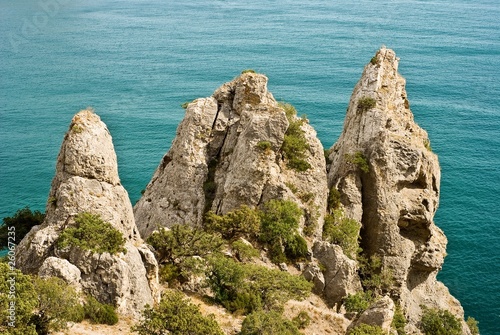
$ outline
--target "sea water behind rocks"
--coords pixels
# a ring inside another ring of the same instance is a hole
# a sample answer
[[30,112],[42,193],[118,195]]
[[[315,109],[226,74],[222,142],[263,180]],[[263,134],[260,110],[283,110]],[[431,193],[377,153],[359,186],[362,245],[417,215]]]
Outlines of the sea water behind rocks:
[[400,71],[406,79],[410,103],[417,122],[429,132],[433,149],[439,156],[442,169],[441,204],[435,220],[449,238],[448,257],[439,277],[464,306],[466,314],[478,318],[483,335],[498,334],[500,321],[500,198],[499,193],[500,167],[500,6],[497,0],[436,0],[328,1],[256,0],[252,1],[206,0],[179,1],[139,0],[0,0],[0,217],[11,215],[19,208],[29,206],[43,211],[54,172],[57,153],[73,114],[91,105],[107,124],[114,138],[122,181],[133,203],[139,198],[161,158],[168,149],[184,111],[180,106],[183,102],[210,95],[218,86],[250,68],[269,76],[269,88],[277,99],[293,103],[300,113],[308,116],[325,147],[330,147],[339,136],[350,94],[365,65],[381,45],[393,48],[401,59]]

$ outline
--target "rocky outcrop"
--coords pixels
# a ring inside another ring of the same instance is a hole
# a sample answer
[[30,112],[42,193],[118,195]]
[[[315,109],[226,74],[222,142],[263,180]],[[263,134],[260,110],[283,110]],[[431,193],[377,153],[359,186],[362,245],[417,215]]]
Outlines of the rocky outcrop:
[[163,158],[144,194],[134,208],[135,218],[142,236],[146,237],[159,227],[169,227],[175,224],[201,225],[205,211],[212,210],[218,214],[224,214],[242,205],[259,206],[271,199],[293,199],[306,211],[302,226],[314,226],[313,234],[319,235],[326,201],[327,188],[323,149],[312,127],[305,122],[301,126],[309,147],[304,158],[311,167],[307,171],[299,172],[289,168],[281,150],[289,122],[282,107],[277,103],[267,88],[267,79],[263,74],[245,73],[232,81],[223,85],[210,97],[195,100],[187,106],[185,118],[178,127],[176,136],[169,151]]
[[[363,289],[357,271],[358,269],[356,261],[349,259],[343,252],[340,246],[331,244],[327,242],[319,242],[314,243],[313,252],[314,256],[324,268],[322,275],[324,276],[324,287],[322,292],[317,292],[319,286],[317,282],[321,282],[321,275],[313,277],[313,282],[315,286],[316,293],[324,296],[326,302],[331,306],[341,303],[343,298],[349,294],[353,294]],[[307,273],[305,278],[308,279]]]
[[395,305],[391,298],[386,295],[378,300],[374,303],[366,310],[350,325],[349,329],[354,328],[360,325],[364,324],[374,326],[378,326],[382,328],[384,334],[389,334],[391,330],[391,325],[394,317],[395,309]]
[[[24,273],[37,273],[43,276],[51,275],[60,277],[97,298],[99,301],[116,305],[121,313],[132,314],[141,310],[145,304],[152,304],[156,295],[157,275],[157,264],[151,251],[142,245],[142,241],[135,225],[132,208],[128,195],[119,180],[116,156],[108,129],[96,114],[89,110],[84,110],[74,116],[70,128],[63,141],[46,209],[46,217],[42,225],[33,228],[20,243],[17,254],[17,264]],[[74,224],[74,217],[83,211],[98,215],[122,233],[126,240],[125,248],[127,252],[114,255],[108,253],[98,254],[74,248],[67,250],[59,250],[56,242],[63,230]],[[148,259],[145,267],[143,259]]]
[[392,50],[382,48],[365,68],[362,76],[353,92],[345,120],[343,132],[337,142],[331,149],[328,179],[329,187],[335,187],[341,192],[341,201],[346,209],[346,215],[362,223],[361,246],[367,256],[378,255],[382,260],[382,270],[393,275],[393,283],[389,293],[400,302],[411,324],[416,324],[421,314],[420,305],[446,309],[463,318],[463,311],[458,301],[450,295],[444,285],[436,280],[436,275],[443,263],[447,241],[442,231],[434,224],[433,219],[439,200],[440,170],[437,157],[431,150],[427,133],[414,122],[405,90],[405,81],[398,72],[398,59]]

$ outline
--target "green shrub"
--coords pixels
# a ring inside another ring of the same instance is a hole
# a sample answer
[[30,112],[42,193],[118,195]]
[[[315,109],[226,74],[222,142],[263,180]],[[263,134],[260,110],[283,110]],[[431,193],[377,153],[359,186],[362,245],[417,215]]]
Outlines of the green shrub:
[[311,323],[311,318],[307,312],[305,311],[301,311],[297,316],[292,319],[292,321],[296,326],[299,329],[304,329],[308,327]]
[[246,317],[242,324],[240,335],[301,335],[294,323],[282,317],[280,313],[274,311],[270,312],[263,311],[259,311],[251,314]]
[[200,312],[199,307],[190,302],[181,292],[175,291],[168,291],[162,295],[161,303],[154,308],[147,306],[143,312],[141,321],[132,327],[132,331],[136,332],[140,335],[162,335],[166,334],[175,335],[224,335],[220,327],[212,316],[205,317]]
[[99,215],[94,215],[90,213],[84,212],[78,214],[74,219],[77,227],[66,228],[59,237],[58,244],[59,248],[73,247],[77,247],[83,250],[88,250],[97,253],[102,253],[107,252],[111,254],[115,254],[121,252],[126,253],[125,244],[125,240],[122,233],[115,228],[108,222],[103,221]]
[[341,205],[341,200],[340,202],[341,194],[334,185],[330,190],[328,197],[327,204],[328,209],[330,213],[333,213],[333,211],[339,209]]
[[472,335],[480,335],[478,325],[479,322],[474,319],[475,318],[469,316],[466,321],[468,327],[471,332]]
[[393,275],[391,270],[382,268],[382,261],[380,257],[376,254],[372,255],[368,258],[360,254],[357,259],[360,270],[360,275],[362,282],[363,286],[368,289],[372,290],[378,294],[382,294],[383,291],[389,290],[393,283]]
[[237,240],[231,244],[231,248],[235,253],[238,260],[243,261],[247,261],[252,259],[253,258],[259,257],[260,253],[260,252],[251,245],[248,244],[240,240]]
[[373,301],[373,294],[370,290],[365,292],[361,291],[354,294],[355,295],[349,294],[344,300],[344,307],[348,313],[352,313],[361,314],[370,306]]
[[359,239],[359,233],[361,226],[356,220],[350,219],[345,217],[343,211],[339,209],[334,211],[333,214],[326,214],[323,229],[323,239],[331,243],[339,245],[347,256],[352,259],[355,259],[359,248],[358,237]]
[[378,64],[378,60],[377,56],[375,56],[371,58],[370,62],[373,66],[374,65]]
[[305,136],[305,133],[300,126],[307,120],[296,117],[297,112],[293,106],[289,104],[280,104],[280,107],[284,110],[289,123],[289,126],[285,134],[281,149],[283,155],[287,160],[287,166],[292,169],[301,172],[307,171],[312,166],[305,160],[306,156],[306,151],[309,150],[309,145]]
[[296,261],[305,259],[308,253],[308,249],[307,244],[304,238],[298,234],[294,235],[292,239],[288,241],[285,245],[284,251],[286,256],[288,260]]
[[219,303],[232,312],[237,312],[245,314],[264,308],[267,310],[276,309],[280,309],[287,300],[294,299],[301,300],[309,294],[313,285],[301,277],[293,276],[285,272],[252,264],[239,263],[231,259],[220,256],[216,256],[209,259],[209,267],[206,274],[207,279],[207,283],[213,292],[215,301]]
[[288,244],[295,244],[287,249],[295,249],[300,242],[297,237],[300,219],[303,213],[295,202],[287,200],[277,200],[273,199],[266,203],[263,211],[261,215],[261,219],[260,240],[268,244],[270,250],[269,254],[273,262],[278,263],[286,261],[286,257],[284,254]]
[[187,109],[187,108],[191,102],[192,101],[187,101],[183,103],[182,102],[181,106],[183,109]]
[[172,283],[177,280],[182,281],[201,270],[203,261],[193,256],[205,257],[213,253],[218,253],[225,242],[218,236],[206,232],[200,229],[178,224],[173,226],[169,230],[162,228],[154,233],[146,240],[155,250],[156,257],[160,266],[160,277],[162,281]]
[[358,151],[353,154],[347,154],[345,155],[346,161],[356,166],[362,171],[366,173],[370,172],[369,171],[369,165],[367,160],[363,153],[360,151]]
[[103,304],[98,301],[93,297],[89,296],[84,306],[85,317],[95,324],[100,324],[113,325],[118,322],[118,316],[114,306],[107,304]]
[[[16,244],[19,244],[26,234],[30,231],[33,226],[40,225],[43,221],[46,215],[38,211],[31,211],[28,206],[24,208],[17,210],[15,214],[11,217],[7,217],[3,218],[3,225],[0,226],[0,250],[8,247],[9,242]],[[15,231],[15,235],[11,234]]]
[[385,335],[385,334],[380,326],[370,325],[365,324],[361,324],[348,331],[347,335]]
[[[38,298],[31,277],[23,274],[18,270],[13,269],[6,263],[0,263],[0,333],[10,335],[36,335],[35,326],[29,323],[34,311],[38,305]],[[15,312],[15,319],[10,317],[9,307],[14,314]],[[15,302],[15,306],[10,304]],[[15,328],[11,327],[15,324]]]
[[424,139],[424,145],[427,150],[432,151],[432,149],[431,144],[429,139]]
[[397,304],[395,311],[392,323],[391,325],[393,329],[395,329],[398,335],[406,335],[405,326],[406,328],[407,321],[405,316],[400,306],[398,305]]
[[241,73],[241,74],[250,73],[256,73],[256,71],[252,69],[245,69],[247,70],[243,70]]
[[363,112],[367,111],[370,109],[375,107],[376,105],[376,100],[370,97],[363,97],[358,100],[358,104],[357,106],[358,110],[362,111]]
[[205,220],[204,227],[207,232],[214,233],[220,233],[224,239],[229,240],[236,239],[240,237],[244,237],[252,239],[255,239],[258,235],[261,223],[260,214],[258,210],[249,207],[244,205],[238,209],[223,215],[216,215],[213,211],[209,211],[205,216]]
[[448,311],[446,310],[430,309],[423,306],[423,313],[420,325],[421,330],[427,335],[462,335],[462,329],[460,320]]
[[330,150],[332,149],[324,149],[324,155],[326,163],[327,166],[331,164],[332,162],[330,158],[330,155],[332,151]]
[[256,146],[259,149],[266,152],[272,150],[272,144],[268,141],[259,141]]

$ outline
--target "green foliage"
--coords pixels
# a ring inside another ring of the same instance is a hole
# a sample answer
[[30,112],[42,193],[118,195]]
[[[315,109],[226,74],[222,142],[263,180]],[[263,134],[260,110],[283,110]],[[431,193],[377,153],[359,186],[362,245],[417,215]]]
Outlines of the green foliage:
[[289,188],[292,193],[297,194],[299,193],[299,190],[297,186],[291,183],[287,182],[285,182],[285,185]]
[[309,145],[305,136],[305,132],[301,128],[302,124],[306,121],[305,119],[296,117],[297,112],[293,106],[289,104],[280,104],[280,107],[284,110],[289,123],[289,126],[285,134],[281,150],[284,156],[287,160],[287,166],[292,169],[301,172],[307,171],[312,166],[305,160],[306,156],[306,151],[309,150]]
[[420,325],[421,330],[427,335],[462,335],[462,329],[460,320],[448,311],[439,309],[430,309],[423,306],[423,313]]
[[241,73],[241,74],[250,73],[255,73],[257,72],[252,69],[245,69],[247,70],[243,70]]
[[78,214],[75,218],[76,227],[66,228],[59,237],[58,244],[59,248],[73,247],[77,247],[83,250],[88,250],[100,254],[106,252],[112,254],[116,254],[120,252],[126,253],[125,244],[125,239],[122,233],[115,228],[108,222],[103,221],[100,216],[85,212]]
[[308,327],[311,323],[311,318],[307,312],[305,311],[301,311],[297,316],[292,319],[292,321],[296,326],[299,329],[304,329]]
[[272,150],[272,144],[268,141],[259,141],[256,146],[259,149],[265,152]]
[[204,227],[207,232],[214,233],[220,233],[224,239],[229,240],[236,239],[240,237],[244,237],[254,239],[257,237],[260,228],[261,222],[259,211],[244,205],[238,209],[221,216],[214,213],[215,212],[210,211],[206,214]]
[[79,296],[73,287],[69,285],[61,279],[53,277],[45,279],[37,277],[33,277],[34,287],[38,297],[38,304],[35,315],[32,317],[31,322],[35,323],[38,335],[47,334],[53,331],[57,331],[65,329],[68,321],[81,321],[83,318],[82,307],[79,301]]
[[[26,234],[30,231],[33,226],[40,225],[43,221],[46,215],[38,211],[31,211],[28,206],[24,208],[17,210],[15,214],[11,217],[7,217],[3,218],[3,225],[0,226],[0,249],[7,248],[8,246],[8,242],[19,244]],[[12,232],[15,231],[15,239]],[[11,237],[9,240],[9,236]]]
[[333,213],[333,211],[339,209],[341,205],[341,201],[340,200],[341,196],[340,192],[333,185],[329,193],[327,201],[327,206],[330,213]]
[[377,56],[375,56],[371,58],[370,62],[373,66],[374,65],[378,64],[378,60]]
[[187,108],[191,102],[192,101],[187,101],[183,103],[182,102],[181,106],[183,109],[187,109]]
[[250,245],[246,243],[241,240],[237,240],[231,244],[231,248],[235,253],[238,260],[243,261],[247,261],[257,257],[260,255],[260,252],[251,245]]
[[223,335],[222,330],[213,317],[206,317],[201,314],[199,307],[190,302],[181,292],[175,291],[168,291],[162,295],[161,301],[159,305],[153,308],[147,306],[143,312],[141,321],[132,327],[132,331],[136,332],[140,335],[163,335],[167,334],[172,335]]
[[393,283],[393,275],[391,270],[382,268],[382,260],[378,255],[374,254],[369,258],[367,258],[362,255],[358,255],[358,262],[360,270],[360,276],[364,287],[373,291],[379,294],[390,289]]
[[393,329],[395,329],[398,335],[406,335],[405,326],[406,328],[407,321],[405,316],[400,306],[398,305],[397,304],[395,311],[393,320],[391,325]]
[[[261,215],[261,229],[260,240],[269,245],[271,260],[276,263],[280,263],[286,261],[286,257],[284,253],[287,249],[291,255],[297,252],[304,251],[301,247],[302,241],[295,236],[299,234],[297,230],[299,226],[300,219],[303,213],[295,202],[287,200],[277,200],[273,199],[266,203],[263,211]],[[301,258],[307,254],[300,253],[295,255],[293,259]]]
[[478,324],[479,322],[472,317],[469,316],[466,321],[468,327],[471,332],[472,335],[478,335],[480,334]]
[[362,171],[366,173],[370,172],[369,171],[369,165],[367,160],[363,153],[360,151],[358,151],[353,154],[347,154],[345,155],[346,161],[356,166]]
[[84,306],[85,318],[89,319],[92,323],[97,324],[115,325],[118,321],[118,316],[115,310],[114,306],[107,304],[103,304],[98,301],[93,297],[89,296]]
[[247,316],[243,322],[241,331],[239,335],[301,335],[294,323],[284,318],[280,313],[273,311],[272,312],[258,311]]
[[355,295],[349,294],[344,300],[344,307],[348,313],[353,313],[360,314],[366,310],[370,306],[373,301],[373,294],[370,290],[365,292],[361,291],[354,294]]
[[365,324],[361,324],[350,330],[347,334],[350,335],[385,335],[385,334],[380,326],[370,325]]
[[424,139],[424,145],[427,150],[432,151],[432,149],[431,144],[429,139]]
[[367,111],[370,109],[375,107],[376,105],[376,100],[370,97],[363,97],[358,100],[358,104],[357,106],[358,110],[362,111],[363,112]]
[[332,162],[330,158],[331,150],[329,149],[324,149],[324,155],[327,166],[331,164]]
[[220,237],[206,232],[200,229],[178,224],[173,226],[169,230],[162,228],[150,236],[147,241],[155,250],[156,257],[160,265],[160,277],[164,282],[172,283],[176,280],[183,280],[199,270],[201,260],[194,258],[193,256],[205,257],[220,250],[224,242]]
[[296,261],[297,260],[304,260],[308,253],[308,248],[307,243],[303,237],[298,234],[293,236],[291,240],[287,241],[285,245],[284,251],[287,259]]
[[[18,270],[12,270],[8,264],[4,263],[0,263],[0,333],[13,335],[36,334],[34,325],[30,324],[30,320],[36,307],[38,306],[38,298],[31,277],[23,274]],[[10,327],[8,322],[15,322],[15,328]],[[15,313],[15,319],[11,318],[9,307],[13,314]]]
[[331,243],[339,245],[347,256],[352,259],[355,259],[359,248],[358,239],[361,226],[357,221],[346,217],[341,209],[333,211],[333,214],[326,214],[323,229],[323,239]]
[[214,294],[214,299],[232,312],[247,314],[262,308],[267,310],[280,309],[287,300],[294,299],[301,300],[309,294],[313,285],[301,277],[291,275],[286,272],[281,271],[251,264],[239,263],[231,259],[220,256],[210,258],[206,276],[208,285]]

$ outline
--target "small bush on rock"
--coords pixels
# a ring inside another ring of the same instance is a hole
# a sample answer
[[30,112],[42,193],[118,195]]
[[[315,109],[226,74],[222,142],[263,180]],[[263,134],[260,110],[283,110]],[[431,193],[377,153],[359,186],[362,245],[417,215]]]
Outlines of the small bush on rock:
[[252,239],[256,238],[259,232],[261,221],[259,211],[244,205],[238,209],[223,215],[218,215],[211,211],[206,214],[204,227],[207,232],[212,233],[219,233],[224,239],[229,240],[236,239],[240,237],[244,237]]
[[255,312],[247,316],[243,322],[240,334],[241,335],[300,335],[301,334],[294,323],[282,317],[280,313],[276,312],[272,312],[258,311],[260,312]]
[[[46,215],[38,211],[31,211],[28,206],[24,208],[19,210],[11,217],[3,217],[3,225],[0,226],[0,250],[8,247],[9,237],[11,237],[10,242],[18,244],[30,230],[33,226],[40,225],[43,221]],[[15,231],[15,240],[12,239],[13,235],[12,234],[13,231]]]
[[385,335],[385,334],[380,326],[361,324],[350,330],[347,334],[350,335]]
[[371,291],[365,292],[361,291],[354,294],[355,295],[349,294],[344,300],[344,304],[345,308],[348,313],[353,313],[360,314],[366,310],[370,306],[373,301],[373,295]]
[[326,214],[323,229],[323,239],[331,243],[339,245],[347,256],[352,259],[355,259],[359,248],[358,237],[359,239],[359,233],[361,226],[357,221],[346,217],[341,209],[333,211],[333,214]]
[[421,330],[427,335],[462,335],[462,329],[460,320],[448,311],[439,309],[430,309],[423,306],[423,313],[420,325]]
[[161,303],[156,308],[146,307],[142,314],[142,319],[139,323],[132,327],[132,330],[140,335],[163,335],[167,334],[172,335],[224,335],[220,327],[217,323],[214,318],[210,316],[206,317],[201,314],[199,307],[190,302],[180,291],[168,291],[162,295]]
[[77,247],[83,250],[88,250],[100,254],[106,252],[112,254],[116,254],[120,252],[126,253],[125,244],[125,240],[122,233],[115,228],[108,222],[103,221],[100,216],[85,212],[78,214],[74,219],[77,227],[66,228],[59,237],[58,244],[59,248],[73,247]]
[[118,321],[118,316],[114,306],[107,304],[103,304],[98,301],[93,297],[89,296],[84,306],[85,318],[89,319],[93,323],[98,324],[115,325]]
[[474,319],[475,318],[469,316],[466,321],[468,327],[471,332],[472,335],[480,335],[478,325],[479,322]]
[[287,160],[287,166],[292,169],[301,172],[307,171],[311,166],[305,159],[307,150],[309,150],[309,145],[304,132],[301,127],[306,120],[302,118],[296,118],[297,113],[294,107],[290,104],[280,104],[280,107],[284,110],[288,120],[289,126],[285,134],[281,150],[284,156]]

